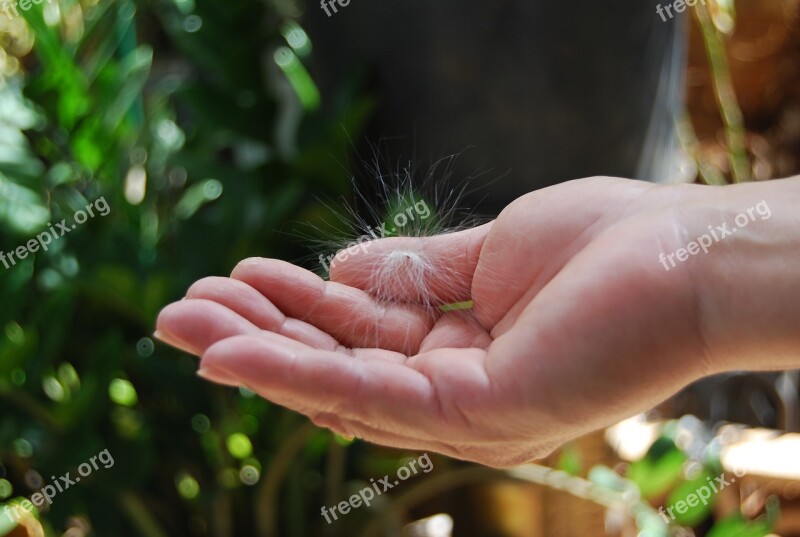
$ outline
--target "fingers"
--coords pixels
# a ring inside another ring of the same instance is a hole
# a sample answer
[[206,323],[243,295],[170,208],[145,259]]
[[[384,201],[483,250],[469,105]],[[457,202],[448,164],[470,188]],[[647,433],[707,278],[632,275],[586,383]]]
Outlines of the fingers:
[[368,349],[354,356],[310,349],[295,341],[282,341],[282,336],[264,333],[266,337],[242,336],[227,339],[211,347],[202,358],[201,368],[226,378],[246,378],[246,386],[266,399],[310,417],[314,423],[342,434],[397,448],[437,451],[459,459],[479,461],[499,466],[506,465],[509,459],[503,448],[520,439],[510,435],[504,424],[513,411],[498,413],[484,365],[485,352],[477,349],[443,349],[408,359],[408,365],[392,362]]
[[[249,260],[238,267],[234,274],[262,288],[263,294],[244,281],[231,278],[210,277],[197,282],[187,292],[186,299],[166,307],[159,316],[156,335],[160,340],[193,354],[202,354],[209,346],[223,338],[266,330],[286,336],[320,350],[341,350],[343,345],[351,348],[366,347],[400,351],[403,355],[416,352],[433,322],[431,314],[409,305],[381,305],[361,291],[336,284],[329,284],[303,269],[276,260]],[[289,315],[306,316],[311,322],[286,316],[279,306],[285,309]],[[265,294],[276,298],[278,306],[267,298]],[[325,293],[319,300],[319,292]]]
[[342,353],[318,350],[259,337],[237,336],[219,342],[207,350],[202,359],[201,367],[205,370],[247,380],[246,385],[268,399],[310,416],[329,414],[371,425],[380,424],[382,429],[394,432],[408,430],[430,430],[438,407],[434,387],[425,375],[402,364],[372,356],[366,351],[357,359]]
[[169,305],[162,310],[157,320],[157,328],[156,337],[163,341],[189,353],[200,356],[210,346],[218,341],[235,335],[248,334],[257,334],[261,329],[238,314],[215,301],[194,299],[177,302]]
[[329,348],[324,348],[318,347],[283,334],[278,334],[271,332],[263,331],[255,336],[279,345],[283,345],[294,350],[324,350],[336,352],[344,354],[359,360],[382,360],[399,364],[404,364],[408,357],[404,354],[381,349],[363,348],[350,349],[337,344]]
[[327,333],[312,325],[296,319],[286,317],[275,305],[262,294],[246,283],[231,278],[207,277],[193,284],[187,292],[187,298],[192,298],[212,300],[230,309],[260,328],[265,330],[283,335],[319,349],[330,350],[336,350],[340,345],[336,339]]
[[[333,337],[304,322],[285,317],[278,311],[283,321],[270,320],[261,326],[257,326],[249,319],[239,313],[243,308],[229,297],[224,299],[225,305],[207,299],[190,299],[179,301],[164,308],[158,318],[156,336],[160,340],[191,354],[200,355],[210,346],[223,339],[237,335],[250,334],[260,336],[273,333],[262,331],[271,329],[281,336],[318,349],[335,351],[344,349]],[[262,296],[253,290],[265,302],[269,302]]]
[[[156,338],[192,354],[200,355],[211,345],[224,338],[244,334],[258,334],[262,329],[276,333],[317,349],[334,351],[345,349],[335,338],[309,323],[285,316],[272,302],[250,286],[240,281],[227,278],[211,277],[196,282],[188,291],[186,299],[165,307],[158,318]],[[392,359],[403,360],[406,355],[396,355],[402,357]],[[395,354],[386,350],[387,355]]]
[[469,299],[472,279],[484,241],[493,223],[489,223],[478,227],[458,232],[423,238],[405,237],[386,238],[365,243],[360,251],[352,252],[345,250],[338,253],[331,266],[331,281],[358,288],[382,299],[428,305],[435,301],[440,303],[433,306]]
[[262,329],[275,332],[279,332],[285,318],[281,310],[252,287],[240,281],[221,277],[208,277],[195,282],[186,292],[186,299],[202,299],[211,300],[220,304],[237,313]]
[[201,368],[197,370],[197,375],[202,378],[209,381],[224,385],[225,386],[238,388],[243,386],[242,381],[237,377],[221,374],[213,375]]
[[[232,278],[209,278],[199,281],[188,290],[185,304],[168,306],[158,320],[158,338],[194,354],[200,354],[210,345],[224,337],[255,332],[254,327],[285,335],[319,349],[336,350],[340,344],[352,348],[381,348],[406,354],[416,354],[439,314],[427,308],[412,305],[380,302],[362,290],[346,284],[325,281],[310,272],[282,261],[266,259],[249,259],[240,263],[232,273]],[[489,225],[458,233],[426,239],[390,239],[398,241],[415,241],[407,246],[421,249],[425,270],[412,274],[413,282],[397,276],[386,284],[390,288],[398,282],[390,295],[401,295],[412,287],[431,286],[423,292],[444,297],[444,302],[466,298],[482,243]],[[364,284],[358,279],[359,269],[357,264],[341,273],[352,278],[354,284]],[[193,302],[198,299],[216,303],[224,309]],[[225,322],[224,326],[214,326],[215,311]],[[375,241],[376,252],[388,252],[385,246]],[[404,250],[399,262],[406,263],[410,254]]]
[[377,347],[409,354],[415,354],[436,319],[431,312],[421,307],[405,304],[381,303],[363,291],[343,284],[324,281],[313,273],[279,260],[254,258],[241,261],[232,274],[232,278],[245,283],[258,291],[287,316],[304,321],[329,334],[346,347]]

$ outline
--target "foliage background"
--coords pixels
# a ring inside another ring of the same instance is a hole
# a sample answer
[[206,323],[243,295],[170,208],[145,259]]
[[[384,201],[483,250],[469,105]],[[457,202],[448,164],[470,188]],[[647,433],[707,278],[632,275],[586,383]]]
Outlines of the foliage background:
[[[0,500],[25,496],[107,447],[117,463],[59,497],[41,519],[48,535],[92,526],[96,535],[179,535],[279,533],[275,521],[251,505],[273,502],[289,522],[280,535],[307,535],[317,520],[322,489],[321,464],[332,441],[330,435],[310,430],[303,420],[246,393],[226,392],[194,377],[194,360],[153,343],[149,337],[159,308],[182,295],[191,282],[204,276],[228,274],[239,258],[255,255],[296,259],[305,252],[281,233],[285,221],[314,221],[327,211],[313,196],[332,197],[348,192],[349,180],[335,160],[345,147],[342,132],[358,133],[370,103],[324,117],[313,116],[320,96],[301,63],[312,47],[295,21],[300,9],[290,2],[184,0],[143,2],[67,0],[36,5],[12,19],[0,17],[2,88],[0,92],[0,249],[8,253],[54,223],[103,196],[112,207],[108,217],[95,217],[44,251],[0,272]],[[274,461],[293,434],[302,436],[297,462],[284,467]],[[279,499],[271,487],[287,473],[293,477]],[[372,473],[394,463],[374,459]]]

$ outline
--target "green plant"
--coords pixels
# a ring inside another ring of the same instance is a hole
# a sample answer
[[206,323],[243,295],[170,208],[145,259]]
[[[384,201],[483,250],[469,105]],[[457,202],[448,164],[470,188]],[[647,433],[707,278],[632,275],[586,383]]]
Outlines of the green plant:
[[[228,273],[240,258],[255,255],[291,258],[299,253],[278,231],[286,220],[315,218],[325,210],[310,193],[330,197],[348,192],[350,182],[332,162],[344,159],[341,125],[354,134],[369,114],[370,101],[360,101],[348,111],[318,112],[319,93],[302,64],[312,47],[297,20],[298,6],[253,0],[201,1],[62,0],[35,5],[0,30],[6,69],[0,84],[0,250],[8,252],[102,196],[112,210],[9,268],[0,267],[0,331],[0,506],[30,495],[56,475],[71,471],[104,448],[117,460],[113,468],[97,473],[58,497],[39,517],[47,535],[59,535],[71,524],[89,525],[97,535],[254,534],[264,501],[276,503],[273,511],[295,514],[283,535],[306,535],[305,500],[321,486],[289,487],[284,495],[268,495],[278,476],[301,471],[319,472],[329,436],[319,431],[304,435],[298,459],[280,458],[281,448],[304,429],[302,420],[248,393],[215,388],[195,378],[193,359],[154,345],[149,337],[157,312],[201,276]],[[12,529],[4,522],[0,535]]]

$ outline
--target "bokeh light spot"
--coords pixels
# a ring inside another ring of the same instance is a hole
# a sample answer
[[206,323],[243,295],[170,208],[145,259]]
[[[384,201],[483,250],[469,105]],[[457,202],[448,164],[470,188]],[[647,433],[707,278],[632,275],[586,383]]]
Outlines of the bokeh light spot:
[[11,496],[13,492],[13,487],[9,481],[5,479],[0,479],[0,500],[4,500]]
[[109,385],[109,395],[111,400],[115,403],[124,406],[134,406],[138,401],[138,395],[132,383],[124,379],[113,379]]
[[152,356],[155,347],[153,342],[149,337],[145,337],[140,339],[137,343],[137,354],[141,357],[146,358]]
[[200,487],[197,481],[191,475],[185,474],[181,474],[176,479],[176,486],[179,493],[183,498],[190,500],[197,497],[200,491]]
[[246,435],[239,433],[234,433],[227,438],[227,447],[231,455],[239,459],[244,459],[248,457],[252,454],[252,443]]
[[259,481],[260,477],[260,471],[252,465],[243,466],[239,473],[240,479],[244,484],[249,485],[255,485]]
[[207,433],[210,429],[210,420],[206,415],[202,414],[196,414],[192,419],[192,427],[195,432],[202,434]]

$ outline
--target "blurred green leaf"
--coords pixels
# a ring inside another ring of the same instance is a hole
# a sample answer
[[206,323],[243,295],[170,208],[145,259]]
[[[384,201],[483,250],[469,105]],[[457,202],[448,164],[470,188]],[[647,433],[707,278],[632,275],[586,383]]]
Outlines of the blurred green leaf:
[[653,499],[665,493],[680,480],[683,466],[687,458],[677,447],[671,439],[662,436],[652,445],[643,459],[631,463],[625,476],[637,485],[643,497],[647,499]]
[[583,455],[578,445],[572,442],[563,447],[559,456],[556,468],[569,474],[575,476],[582,474],[584,464]]
[[[668,496],[667,504],[674,507],[680,502],[684,502],[687,506],[685,512],[681,513],[677,508],[673,510],[676,522],[681,525],[689,527],[694,527],[708,517],[711,512],[715,497],[715,491],[709,483],[714,483],[714,475],[705,467],[696,478],[681,483]],[[689,501],[689,496],[693,496],[691,503]]]

